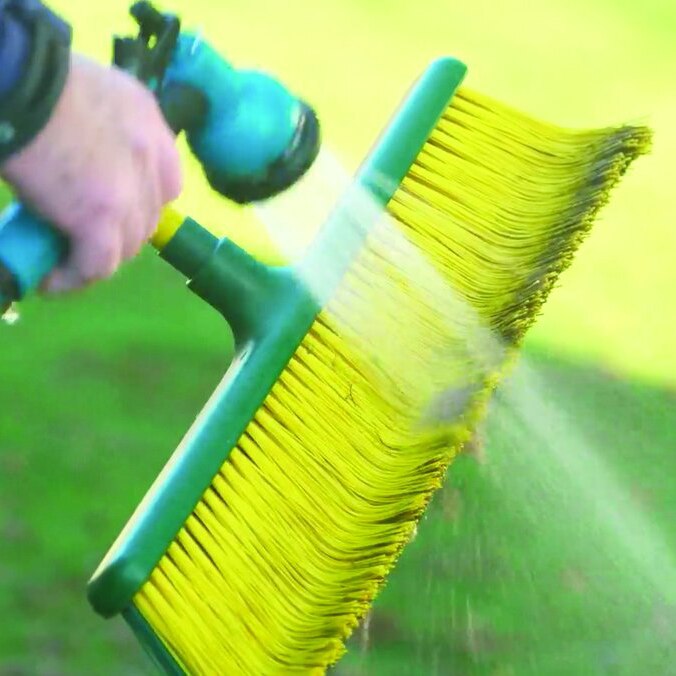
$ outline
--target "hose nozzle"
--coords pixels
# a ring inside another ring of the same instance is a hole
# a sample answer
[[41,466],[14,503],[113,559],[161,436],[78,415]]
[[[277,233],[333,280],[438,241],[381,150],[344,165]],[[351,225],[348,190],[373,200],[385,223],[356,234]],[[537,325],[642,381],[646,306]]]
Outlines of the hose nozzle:
[[299,100],[297,118],[290,142],[276,158],[271,154],[270,159],[262,165],[259,171],[247,175],[229,171],[224,167],[203,165],[205,174],[212,188],[229,199],[241,204],[246,204],[271,198],[291,187],[307,172],[317,157],[320,147],[320,130],[318,120],[313,108]]
[[295,96],[270,75],[258,71],[234,69],[221,55],[198,36],[180,31],[180,22],[176,16],[161,14],[150,3],[143,1],[133,5],[132,14],[139,25],[139,37],[118,39],[115,45],[115,62],[144,81],[156,94],[167,120],[176,133],[185,132],[192,151],[200,162],[211,186],[225,197],[241,204],[268,199],[287,189],[302,177],[317,157],[320,146],[320,125],[315,112],[308,104]]

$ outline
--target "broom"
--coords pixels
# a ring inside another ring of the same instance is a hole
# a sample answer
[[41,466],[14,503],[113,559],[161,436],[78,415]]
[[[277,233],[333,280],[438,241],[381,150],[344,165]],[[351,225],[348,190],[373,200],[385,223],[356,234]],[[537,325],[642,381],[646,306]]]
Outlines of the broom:
[[[235,334],[237,353],[223,381],[93,577],[87,590],[93,607],[105,617],[121,613],[167,673],[261,675],[322,673],[344,653],[344,642],[367,611],[447,470],[482,415],[492,390],[622,173],[650,144],[650,131],[639,126],[572,132],[537,122],[491,99],[460,87],[466,68],[454,59],[441,59],[426,71],[412,91],[303,259],[291,267],[269,268],[189,219],[168,210],[154,240],[163,257],[188,276],[190,288],[224,314]],[[319,293],[306,283],[319,269],[323,274]],[[374,210],[354,206],[364,196]]]

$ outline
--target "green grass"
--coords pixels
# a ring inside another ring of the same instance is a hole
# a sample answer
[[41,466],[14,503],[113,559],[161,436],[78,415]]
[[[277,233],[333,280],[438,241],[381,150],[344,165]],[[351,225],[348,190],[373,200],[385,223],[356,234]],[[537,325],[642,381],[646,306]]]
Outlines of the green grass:
[[84,599],[84,585],[108,546],[216,384],[227,364],[231,341],[223,323],[188,294],[175,276],[151,253],[108,285],[103,285],[84,296],[57,303],[26,303],[21,323],[0,332],[0,343],[6,366],[2,379],[3,405],[0,415],[0,537],[4,541],[0,561],[0,611],[5,618],[16,618],[0,631],[0,675],[4,664],[16,665],[14,673],[48,673],[47,664],[57,664],[57,674],[132,673],[146,662],[121,622],[105,623],[95,617]]
[[[229,353],[229,338],[220,320],[189,295],[162,262],[148,254],[109,283],[62,303],[27,303],[20,324],[0,332],[0,347],[5,358],[0,434],[4,441],[0,462],[0,612],[8,621],[0,637],[0,674],[148,674],[146,660],[121,622],[100,621],[85,604],[84,586],[95,565],[220,377]],[[354,656],[341,667],[340,674],[649,673],[641,665],[667,666],[672,607],[660,604],[654,589],[643,595],[635,589],[633,561],[611,538],[603,545],[605,523],[582,509],[591,530],[580,532],[575,505],[580,502],[578,485],[565,475],[552,478],[541,465],[526,462],[538,442],[534,429],[505,433],[513,416],[505,394],[491,415],[484,464],[471,455],[458,462],[381,598],[371,624],[372,651],[362,657],[358,634]],[[674,548],[676,535],[671,525],[676,496],[673,481],[676,458],[665,450],[673,447],[674,391],[625,380],[586,364],[579,365],[530,348],[528,362],[542,384],[536,394],[551,398],[551,407],[571,423],[571,435],[582,435],[619,477],[621,486]],[[646,621],[667,623],[667,639],[645,633]],[[593,670],[604,659],[628,660],[626,670]],[[554,501],[550,512],[539,507],[541,500]]]
[[[676,145],[674,93],[676,6],[664,0],[628,2],[570,0],[385,3],[376,0],[312,3],[303,0],[218,3],[186,0],[172,6],[200,25],[231,58],[271,68],[318,105],[327,143],[351,169],[360,160],[411,81],[433,56],[450,52],[469,62],[471,86],[563,125],[586,125],[628,120],[650,121],[657,129],[655,153],[635,167],[554,296],[529,341],[529,359],[543,383],[539,391],[566,420],[570,434],[558,435],[583,467],[576,482],[559,467],[560,457],[540,453],[535,424],[516,426],[507,396],[492,413],[484,464],[469,456],[458,462],[377,605],[370,627],[371,651],[362,654],[363,635],[356,636],[353,654],[337,671],[344,674],[488,674],[662,674],[673,668],[673,600],[659,591],[660,572],[668,589],[669,568],[651,563],[651,538],[632,543],[657,578],[642,579],[643,568],[608,530],[601,505],[611,492],[605,474],[583,457],[579,434],[619,479],[621,501],[607,500],[611,513],[641,515],[674,550],[674,393],[676,358],[672,348],[674,295],[673,160]],[[145,658],[122,623],[100,621],[85,604],[84,587],[90,574],[221,376],[231,347],[222,321],[182,289],[182,281],[149,252],[112,281],[61,302],[27,302],[19,325],[0,329],[0,352],[4,356],[0,416],[0,676],[150,674]],[[183,207],[264,255],[270,245],[250,215],[211,197],[191,164]],[[56,2],[74,19],[78,47],[102,59],[109,58],[108,35],[128,30],[124,3],[82,2]],[[580,495],[580,486],[597,482],[597,493]]]

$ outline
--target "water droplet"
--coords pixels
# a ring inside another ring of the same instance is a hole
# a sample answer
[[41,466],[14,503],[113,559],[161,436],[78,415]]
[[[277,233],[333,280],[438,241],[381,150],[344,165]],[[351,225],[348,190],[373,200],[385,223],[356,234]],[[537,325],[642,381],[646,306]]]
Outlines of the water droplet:
[[1,317],[2,321],[6,324],[11,326],[15,324],[19,321],[20,317],[17,306],[12,304],[5,312]]

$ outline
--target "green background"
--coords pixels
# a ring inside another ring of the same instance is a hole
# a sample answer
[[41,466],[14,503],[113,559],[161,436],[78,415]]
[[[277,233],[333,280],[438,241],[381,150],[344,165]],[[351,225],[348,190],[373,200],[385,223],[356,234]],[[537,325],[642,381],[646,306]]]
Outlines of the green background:
[[[525,359],[495,404],[482,448],[458,461],[364,629],[356,634],[350,657],[335,671],[344,674],[674,674],[676,559],[674,394],[676,357],[673,353],[676,231],[673,225],[676,98],[676,6],[669,0],[538,0],[474,0],[470,3],[363,0],[216,3],[199,0],[171,6],[236,62],[271,69],[315,104],[321,114],[327,145],[350,171],[356,167],[410,84],[433,57],[451,53],[469,64],[467,85],[563,126],[592,126],[625,121],[648,123],[656,130],[655,152],[632,169],[529,338]],[[153,673],[122,622],[98,620],[87,607],[83,590],[89,575],[225,370],[229,355],[228,333],[218,318],[184,290],[182,281],[149,251],[109,281],[65,300],[27,302],[17,325],[0,329],[0,347],[4,360],[0,399],[0,676]],[[272,249],[253,216],[211,197],[187,157],[188,176],[183,208],[267,258]],[[102,60],[109,58],[111,32],[129,32],[125,3],[64,1],[56,5],[75,25],[77,47]]]

